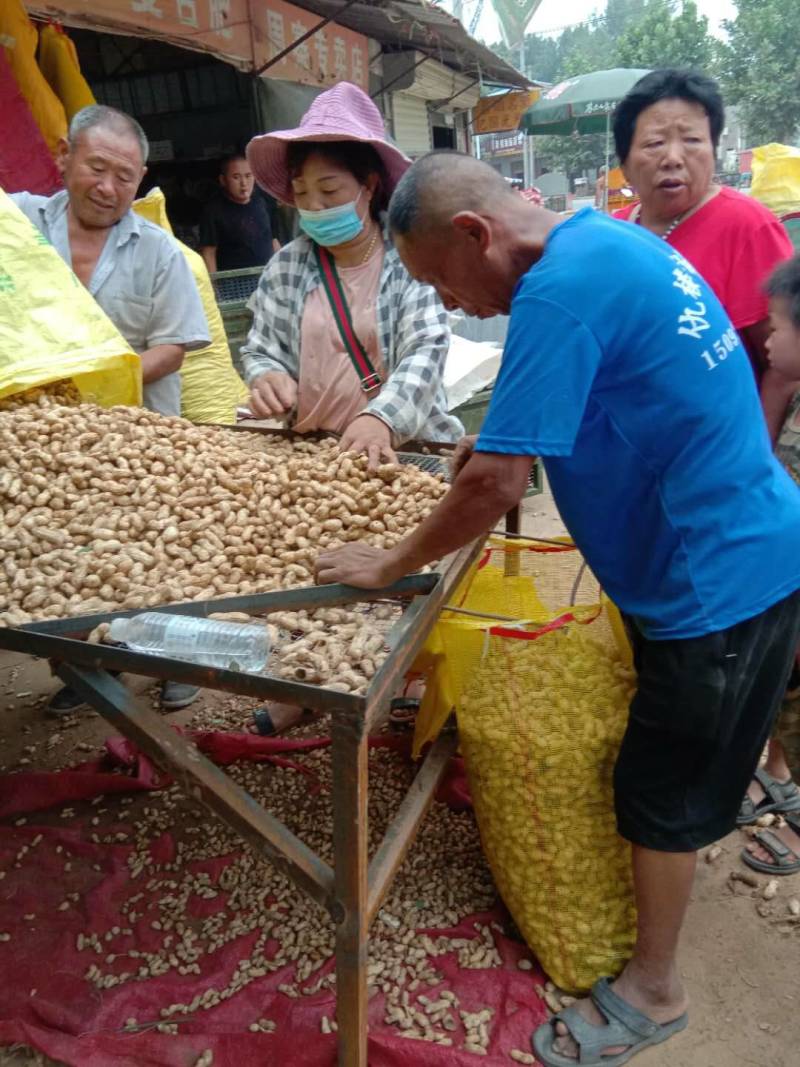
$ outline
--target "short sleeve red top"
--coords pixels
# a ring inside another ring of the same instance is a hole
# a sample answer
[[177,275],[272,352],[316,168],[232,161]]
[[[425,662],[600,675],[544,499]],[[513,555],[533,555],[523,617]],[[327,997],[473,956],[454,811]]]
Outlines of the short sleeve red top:
[[[785,229],[770,211],[759,202],[729,187],[722,187],[717,195],[677,227],[668,238],[669,244],[675,248],[696,268],[709,284],[721,302],[733,324],[739,331],[766,318],[768,314],[768,300],[763,291],[763,285],[775,266],[793,255],[793,246]],[[634,209],[634,205],[615,212],[615,217],[628,220]]]

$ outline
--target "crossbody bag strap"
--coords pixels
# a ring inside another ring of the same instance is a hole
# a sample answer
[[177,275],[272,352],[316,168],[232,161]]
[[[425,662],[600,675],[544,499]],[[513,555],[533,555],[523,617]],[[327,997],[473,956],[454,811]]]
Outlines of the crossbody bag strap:
[[382,379],[374,367],[364,347],[355,332],[349,307],[333,257],[326,249],[314,243],[314,250],[326,295],[330,304],[336,325],[347,353],[358,376],[361,389],[366,393],[373,393],[382,383]]

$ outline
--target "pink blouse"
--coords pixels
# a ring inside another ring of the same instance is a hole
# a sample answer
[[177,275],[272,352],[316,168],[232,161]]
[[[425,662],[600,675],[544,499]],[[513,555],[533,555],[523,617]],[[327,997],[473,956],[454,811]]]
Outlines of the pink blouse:
[[[363,411],[370,398],[361,388],[359,378],[341,339],[324,287],[320,284],[306,299],[301,324],[300,372],[298,387],[297,416],[293,429],[299,433],[322,430],[340,433]],[[366,350],[375,369],[384,379],[386,374],[379,345],[376,304],[383,261],[383,247],[379,247],[365,263],[354,267],[337,268],[348,303],[355,332]]]

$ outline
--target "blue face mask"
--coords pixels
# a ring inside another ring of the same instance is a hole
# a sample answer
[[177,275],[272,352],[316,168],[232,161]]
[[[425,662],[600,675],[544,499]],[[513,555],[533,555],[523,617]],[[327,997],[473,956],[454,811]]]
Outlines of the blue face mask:
[[364,224],[357,211],[357,205],[363,191],[362,189],[355,201],[323,210],[312,211],[298,208],[301,229],[315,242],[324,247],[332,247],[354,240],[363,230]]

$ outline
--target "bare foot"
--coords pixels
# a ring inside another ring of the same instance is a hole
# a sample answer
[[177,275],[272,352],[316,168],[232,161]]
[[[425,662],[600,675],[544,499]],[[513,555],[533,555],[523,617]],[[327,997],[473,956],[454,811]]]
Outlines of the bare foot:
[[[626,971],[610,986],[618,996],[652,1020],[662,1025],[672,1022],[687,1010],[688,1000],[679,982],[675,980],[666,996],[648,995],[633,979],[627,977]],[[556,1030],[557,1036],[553,1043],[554,1050],[564,1056],[578,1060],[579,1048],[565,1024],[556,1021]],[[607,1024],[607,1020],[597,1008],[591,998],[586,998],[576,1005],[582,1016],[591,1024],[600,1028]],[[610,1045],[601,1052],[606,1056],[618,1055],[631,1046],[620,1046]]]
[[[788,825],[778,827],[774,825],[769,827],[769,832],[779,838],[800,859],[800,835]],[[751,854],[762,862],[776,867],[776,871],[780,871],[776,864],[775,857],[770,853],[757,841],[753,840],[746,847]]]

